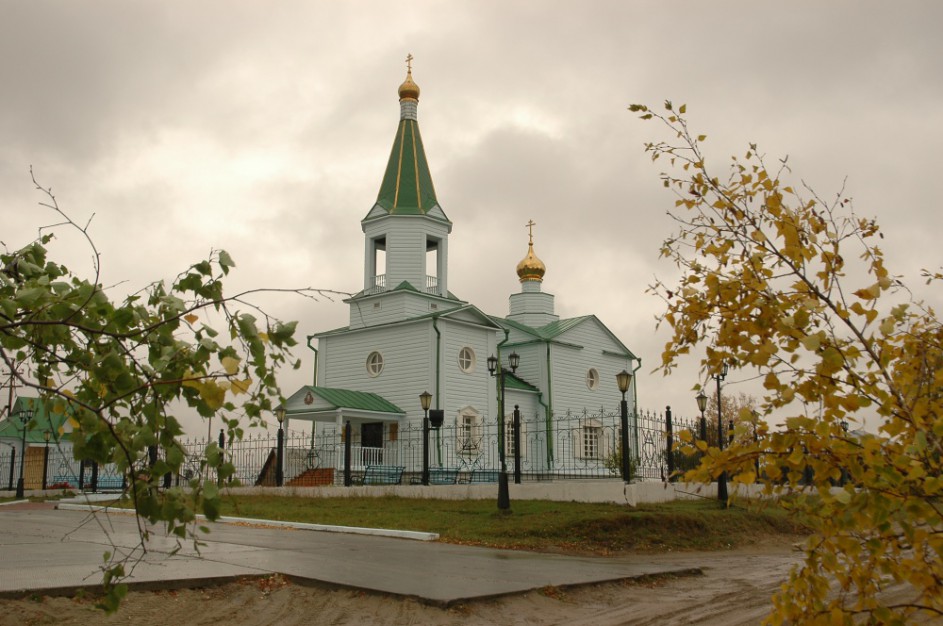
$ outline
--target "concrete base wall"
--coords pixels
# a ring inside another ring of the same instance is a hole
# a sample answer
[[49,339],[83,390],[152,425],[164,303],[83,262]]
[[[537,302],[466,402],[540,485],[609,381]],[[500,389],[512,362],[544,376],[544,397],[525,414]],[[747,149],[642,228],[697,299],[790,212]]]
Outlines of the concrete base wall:
[[[626,484],[619,480],[594,479],[590,480],[571,480],[551,482],[529,482],[518,485],[512,482],[509,486],[510,500],[535,500],[589,502],[625,504],[633,507],[639,504],[665,502],[684,499],[716,498],[716,484],[644,482]],[[460,500],[471,499],[497,499],[497,484],[460,484],[456,485],[424,486],[420,485],[292,487],[273,488],[269,487],[241,487],[229,489],[233,493],[251,495],[280,495],[316,498],[321,497],[375,497],[392,496],[410,498]],[[729,485],[731,496],[745,498],[760,497],[760,486]]]

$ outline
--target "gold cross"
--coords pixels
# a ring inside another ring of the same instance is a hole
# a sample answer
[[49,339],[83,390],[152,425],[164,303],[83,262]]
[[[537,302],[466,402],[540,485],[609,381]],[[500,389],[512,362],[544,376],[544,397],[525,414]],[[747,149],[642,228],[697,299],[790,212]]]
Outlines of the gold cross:
[[529,236],[530,244],[532,244],[533,238],[532,228],[537,224],[532,220],[529,220],[527,224],[524,226],[528,227],[529,231]]
[[411,73],[411,61],[412,61],[414,57],[413,57],[410,52],[407,56],[406,61],[407,63],[408,73]]

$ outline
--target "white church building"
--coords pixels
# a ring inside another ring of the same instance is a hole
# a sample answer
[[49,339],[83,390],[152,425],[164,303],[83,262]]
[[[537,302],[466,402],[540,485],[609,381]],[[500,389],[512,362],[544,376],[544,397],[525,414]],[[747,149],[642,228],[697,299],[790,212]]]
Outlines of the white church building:
[[[364,464],[395,462],[415,471],[416,455],[405,460],[397,450],[407,433],[420,429],[424,415],[419,394],[431,393],[431,408],[443,411],[445,424],[435,440],[434,464],[473,467],[492,462],[498,437],[489,438],[499,420],[500,379],[489,372],[488,359],[493,354],[505,370],[505,422],[509,428],[515,404],[523,415],[522,440],[534,440],[527,446],[528,462],[533,467],[545,466],[562,456],[595,458],[612,453],[618,434],[603,435],[598,418],[601,407],[617,413],[622,395],[616,385],[616,374],[623,370],[635,373],[641,361],[593,314],[562,320],[555,312],[553,295],[542,290],[546,268],[534,252],[532,223],[525,257],[515,266],[522,288],[509,296],[509,309],[505,316],[491,315],[451,294],[449,276],[449,239],[454,225],[439,203],[420,135],[417,114],[419,90],[408,69],[406,80],[399,86],[400,120],[376,201],[360,222],[364,235],[363,289],[348,299],[348,325],[316,334],[315,385],[300,388],[285,401],[286,425],[293,420],[313,421],[314,441],[325,441],[341,432],[347,421],[351,426],[351,444],[357,446]],[[553,435],[557,422],[580,420],[584,431],[562,443]],[[626,397],[634,413],[636,396],[634,378]],[[519,356],[519,367],[512,373],[508,359],[512,353]]]

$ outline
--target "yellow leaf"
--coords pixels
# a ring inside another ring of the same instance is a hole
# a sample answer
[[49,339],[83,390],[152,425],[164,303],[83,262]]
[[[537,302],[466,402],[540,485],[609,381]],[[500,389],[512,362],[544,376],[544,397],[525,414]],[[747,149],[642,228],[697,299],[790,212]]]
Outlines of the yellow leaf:
[[802,339],[802,343],[805,348],[810,351],[814,352],[820,347],[821,343],[821,337],[817,334],[809,335]]
[[235,375],[238,371],[240,361],[238,358],[227,356],[221,359],[221,363],[225,371],[229,375]]
[[231,390],[234,395],[238,395],[242,393],[248,393],[251,386],[252,382],[251,377],[244,380],[231,380]]
[[192,313],[185,315],[183,319],[187,322],[192,325],[193,324],[199,319],[197,315]]

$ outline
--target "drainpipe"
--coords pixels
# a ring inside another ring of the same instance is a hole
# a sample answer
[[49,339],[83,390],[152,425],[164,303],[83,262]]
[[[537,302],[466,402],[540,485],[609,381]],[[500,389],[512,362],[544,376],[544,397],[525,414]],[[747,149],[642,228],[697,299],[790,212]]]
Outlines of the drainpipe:
[[633,414],[634,418],[636,451],[637,455],[640,451],[639,441],[638,416],[637,389],[637,378],[636,373],[642,367],[642,362],[640,358],[636,357],[637,365],[632,371],[633,377],[632,381],[633,391]]
[[314,354],[313,379],[312,386],[317,386],[318,359],[318,350],[311,345],[311,341],[315,338],[315,335],[307,335],[307,345],[309,349],[311,349]]
[[547,448],[548,462],[554,461],[554,448],[553,443],[554,439],[552,430],[553,422],[553,414],[552,375],[551,342],[546,339],[546,356],[547,378],[547,393],[549,400],[549,404],[545,405],[546,409]]
[[504,448],[505,429],[504,422],[504,390],[501,384],[501,376],[503,376],[503,368],[501,352],[501,347],[507,343],[509,339],[509,330],[504,328],[505,338],[496,345],[498,364],[498,374],[495,378],[497,386],[499,400],[497,409],[498,411],[498,435],[499,457],[501,456],[501,452]]
[[[438,328],[437,323],[439,314],[434,314],[432,317],[433,328],[436,334],[435,382],[435,405],[436,409],[440,409],[440,402],[441,352],[441,332]],[[439,467],[442,467],[442,450],[440,429],[436,429],[436,452]]]

